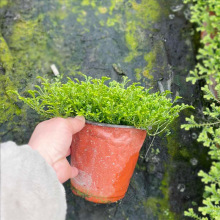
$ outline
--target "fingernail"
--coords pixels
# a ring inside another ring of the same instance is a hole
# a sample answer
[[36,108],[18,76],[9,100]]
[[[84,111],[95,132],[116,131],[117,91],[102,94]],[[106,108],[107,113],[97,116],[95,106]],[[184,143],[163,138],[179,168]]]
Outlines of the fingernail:
[[75,118],[81,121],[85,122],[85,120],[84,116],[76,116]]

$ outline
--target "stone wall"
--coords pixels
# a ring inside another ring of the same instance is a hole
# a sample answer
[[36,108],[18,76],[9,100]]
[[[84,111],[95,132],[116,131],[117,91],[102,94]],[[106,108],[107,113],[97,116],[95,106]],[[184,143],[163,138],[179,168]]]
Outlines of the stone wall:
[[[50,65],[55,64],[61,74],[72,77],[78,77],[77,73],[83,72],[94,77],[109,76],[113,79],[120,81],[123,75],[127,75],[131,80],[139,82],[146,87],[153,87],[153,91],[163,91],[168,89],[173,92],[172,97],[178,95],[182,96],[182,102],[196,106],[197,115],[201,115],[200,91],[198,85],[193,86],[185,81],[189,71],[195,65],[196,36],[189,21],[189,10],[187,5],[183,5],[181,0],[71,0],[3,0],[0,4],[0,92],[1,96],[0,105],[0,131],[1,141],[13,140],[20,144],[27,143],[32,131],[37,123],[42,120],[37,114],[19,102],[15,102],[5,91],[17,88],[21,93],[39,83],[36,76],[43,76],[49,78],[55,78]],[[194,111],[186,110],[170,127],[171,135],[162,135],[155,138],[152,149],[145,155],[153,138],[148,137],[141,151],[138,163],[126,196],[123,200],[114,204],[103,205],[91,203],[72,194],[69,181],[65,184],[68,206],[67,219],[92,220],[116,219],[135,220],[145,219],[150,220],[169,220],[185,219],[183,212],[193,203],[200,202],[202,186],[197,175],[198,170],[208,168],[209,160],[203,147],[196,143],[197,131],[184,131],[180,129],[180,125],[185,122],[185,117],[190,115]],[[155,154],[157,148],[159,153]]]

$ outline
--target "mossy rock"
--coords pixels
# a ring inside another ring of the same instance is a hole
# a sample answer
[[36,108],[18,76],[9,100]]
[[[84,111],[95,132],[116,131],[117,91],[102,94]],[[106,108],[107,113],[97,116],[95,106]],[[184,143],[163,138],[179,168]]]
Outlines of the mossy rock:
[[[0,78],[1,82],[0,92],[1,96],[0,107],[0,134],[3,141],[14,139],[18,144],[27,143],[32,131],[41,118],[21,103],[8,95],[7,91],[16,88],[22,93],[28,89],[32,89],[34,84],[38,84],[37,76],[55,78],[50,65],[55,64],[59,72],[67,76],[78,77],[77,73],[83,72],[94,77],[109,76],[113,79],[121,81],[123,75],[127,75],[133,82],[139,82],[146,87],[153,87],[153,91],[171,90],[174,96],[181,95],[185,103],[201,107],[197,87],[184,82],[189,70],[193,68],[195,55],[190,32],[192,28],[184,15],[189,6],[183,6],[178,12],[170,10],[175,6],[183,4],[181,0],[105,0],[101,1],[91,0],[64,1],[60,0],[48,1],[38,0],[23,1],[19,0],[11,1],[2,0],[0,4]],[[68,206],[67,219],[150,219],[184,219],[183,212],[190,204],[192,200],[198,201],[200,197],[199,190],[194,193],[188,189],[186,184],[186,190],[181,194],[177,186],[181,184],[181,178],[178,172],[179,167],[185,168],[190,181],[195,185],[199,182],[196,176],[199,168],[209,166],[198,159],[198,165],[192,165],[189,161],[195,157],[195,150],[191,153],[191,149],[200,149],[200,157],[205,158],[200,146],[195,144],[195,139],[178,128],[188,113],[184,112],[179,121],[172,125],[170,137],[162,136],[156,138],[153,147],[161,149],[158,157],[160,162],[155,162],[152,158],[146,162],[145,157],[146,152],[152,139],[148,137],[142,149],[139,161],[131,182],[128,192],[123,200],[115,204],[101,205],[93,204],[73,195],[70,189],[69,182],[65,183]],[[181,144],[182,149],[178,150]]]

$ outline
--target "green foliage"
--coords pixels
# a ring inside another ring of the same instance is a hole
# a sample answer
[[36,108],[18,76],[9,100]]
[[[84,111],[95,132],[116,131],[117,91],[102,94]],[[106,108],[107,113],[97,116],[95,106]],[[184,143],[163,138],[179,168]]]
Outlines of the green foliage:
[[197,139],[199,142],[203,142],[203,145],[209,148],[209,154],[213,161],[210,170],[208,174],[201,170],[198,175],[202,177],[202,182],[206,185],[205,190],[203,202],[204,207],[199,207],[199,211],[203,217],[196,215],[192,209],[189,209],[187,213],[186,211],[184,215],[192,217],[196,219],[208,220],[207,216],[209,216],[211,220],[216,220],[220,219],[220,151],[219,147],[220,143],[220,109],[219,102],[209,90],[207,86],[202,89],[205,93],[204,97],[208,99],[214,101],[211,103],[209,108],[207,108],[203,111],[204,115],[204,122],[198,123],[195,120],[194,116],[186,119],[189,123],[181,126],[187,130],[191,128],[197,127],[201,127],[202,129]]
[[84,76],[85,80],[80,82],[78,79],[72,80],[69,78],[66,84],[61,83],[61,78],[56,79],[55,81],[50,83],[49,80],[39,77],[43,81],[41,86],[35,86],[36,90],[29,90],[28,92],[31,97],[22,97],[16,92],[20,100],[22,100],[41,115],[47,118],[56,117],[72,117],[78,115],[83,115],[88,120],[104,123],[122,125],[134,126],[138,128],[146,129],[150,133],[157,134],[165,130],[170,123],[178,116],[180,111],[190,106],[183,104],[174,104],[180,97],[175,98],[173,103],[171,99],[166,97],[171,92],[167,91],[163,93],[151,93],[143,87],[135,83],[128,85],[130,80],[128,80],[125,76],[122,83],[114,81],[110,81],[108,87],[106,81],[111,79],[107,77],[103,77],[99,79]]
[[[0,104],[0,124],[6,123],[5,122],[13,119],[14,115],[18,115],[22,112],[21,111],[13,102],[10,98],[5,91],[7,89],[13,89],[13,85],[10,80],[6,76],[2,74],[1,76],[0,74],[0,97],[1,95]],[[3,133],[0,132],[0,137]]]
[[200,171],[198,175],[202,177],[202,181],[205,185],[205,189],[203,202],[203,206],[198,208],[199,215],[195,213],[192,208],[185,212],[185,216],[188,216],[198,220],[220,220],[220,140],[220,103],[219,99],[220,95],[220,31],[219,33],[220,25],[220,1],[210,0],[187,0],[184,2],[193,2],[191,9],[192,14],[191,21],[196,23],[198,25],[197,30],[202,33],[201,38],[202,48],[199,49],[199,53],[197,57],[199,61],[194,70],[190,72],[191,76],[186,79],[194,84],[198,80],[205,79],[206,85],[202,89],[204,93],[204,97],[210,105],[203,110],[204,118],[199,122],[192,116],[186,119],[189,123],[181,126],[187,130],[197,127],[202,129],[198,137],[198,141],[203,143],[203,145],[209,148],[209,155],[213,161],[209,173],[205,173],[204,171]]
[[191,6],[191,22],[196,23],[197,25],[197,31],[201,32],[203,36],[200,43],[204,46],[199,49],[199,52],[197,58],[199,61],[194,70],[190,72],[191,76],[186,81],[192,81],[193,84],[199,79],[206,79],[207,84],[211,84],[213,83],[210,78],[210,76],[214,77],[218,85],[220,82],[220,61],[219,63],[220,57],[220,31],[219,33],[220,25],[220,0],[185,0],[185,3],[192,2],[195,4]]

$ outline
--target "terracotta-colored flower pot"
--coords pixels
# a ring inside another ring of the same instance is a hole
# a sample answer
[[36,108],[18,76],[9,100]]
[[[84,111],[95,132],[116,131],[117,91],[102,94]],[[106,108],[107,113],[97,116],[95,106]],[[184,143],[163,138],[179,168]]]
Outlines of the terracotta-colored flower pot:
[[71,180],[72,188],[73,193],[95,203],[111,203],[119,200],[124,197],[129,185],[130,179],[132,176],[139,154],[141,148],[146,136],[146,132],[147,131],[128,126],[117,126],[99,123],[87,122],[83,130],[73,136],[73,140],[71,148],[71,164],[79,169],[79,175]]

